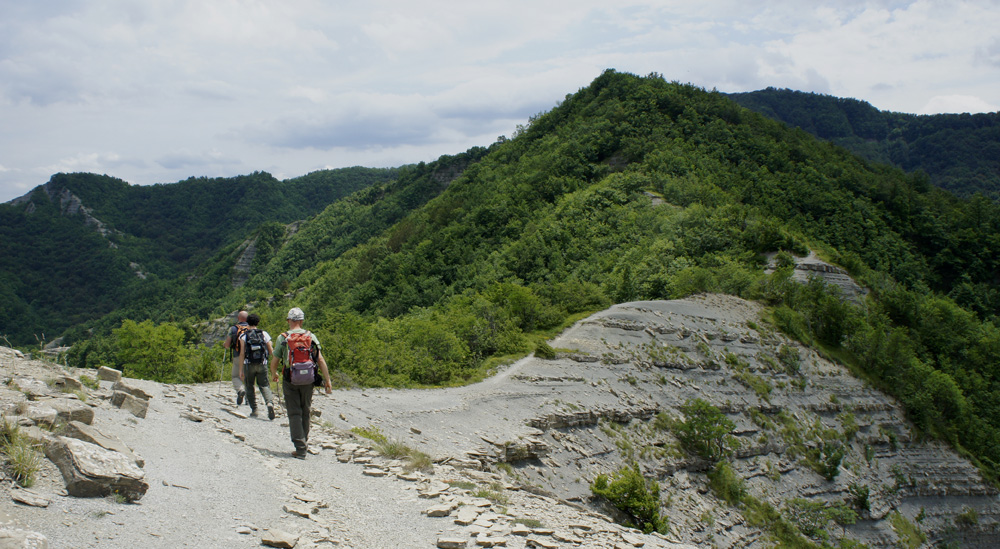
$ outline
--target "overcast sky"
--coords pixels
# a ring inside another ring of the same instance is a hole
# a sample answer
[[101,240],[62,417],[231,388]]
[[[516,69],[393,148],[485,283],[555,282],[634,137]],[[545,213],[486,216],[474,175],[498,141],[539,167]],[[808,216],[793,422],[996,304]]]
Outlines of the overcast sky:
[[772,86],[866,100],[879,109],[913,113],[984,112],[1000,110],[1000,0],[896,1],[811,0],[663,1],[470,1],[176,0],[0,0],[0,203],[21,195],[58,172],[84,171],[110,174],[135,184],[170,183],[192,176],[229,176],[264,170],[283,180],[328,167],[362,166],[385,167],[430,160],[490,143],[592,81],[606,68],[638,74],[661,73],[665,78],[725,92],[750,91]]

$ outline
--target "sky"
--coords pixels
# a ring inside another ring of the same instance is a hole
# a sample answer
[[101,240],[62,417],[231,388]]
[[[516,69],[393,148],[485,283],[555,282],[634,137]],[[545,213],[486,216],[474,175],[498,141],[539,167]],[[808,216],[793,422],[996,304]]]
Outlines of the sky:
[[655,72],[667,79],[727,93],[777,87],[861,99],[880,109],[906,113],[995,112],[1000,103],[1000,0],[702,0],[629,1],[551,0],[484,2],[429,0],[292,0],[270,1],[230,0],[0,0],[0,203],[24,194],[61,171],[108,174],[135,184],[171,183],[191,177],[226,177],[264,170],[283,180],[321,169],[353,166],[390,167],[430,160],[489,144],[591,82],[607,68],[642,75]]

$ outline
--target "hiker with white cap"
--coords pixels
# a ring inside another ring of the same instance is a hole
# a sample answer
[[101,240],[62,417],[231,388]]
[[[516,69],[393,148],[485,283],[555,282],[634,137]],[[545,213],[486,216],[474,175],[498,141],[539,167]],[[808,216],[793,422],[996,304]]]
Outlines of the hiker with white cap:
[[292,455],[300,459],[305,459],[307,453],[311,406],[314,386],[322,383],[327,394],[332,394],[332,385],[326,361],[322,355],[320,342],[314,334],[302,328],[304,313],[300,308],[296,307],[289,310],[287,318],[289,330],[281,334],[276,341],[275,350],[270,362],[270,372],[273,380],[278,381],[277,365],[282,363],[282,392],[289,423],[291,439],[295,449]]

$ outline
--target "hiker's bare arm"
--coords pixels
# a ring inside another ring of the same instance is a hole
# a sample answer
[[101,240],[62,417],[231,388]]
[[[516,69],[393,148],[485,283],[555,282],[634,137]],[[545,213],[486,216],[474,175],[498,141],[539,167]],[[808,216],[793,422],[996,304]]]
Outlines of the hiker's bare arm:
[[276,382],[278,380],[277,371],[277,366],[278,358],[272,353],[269,365],[270,374],[272,378],[272,380]]
[[321,351],[318,351],[317,361],[319,365],[322,376],[324,380],[324,387],[327,394],[332,394],[332,383],[325,358],[323,356]]
[[223,343],[224,348],[229,349],[231,346],[231,335],[227,335],[227,336]]
[[242,381],[244,378],[244,369],[245,357],[246,345],[242,345],[239,357],[239,376]]

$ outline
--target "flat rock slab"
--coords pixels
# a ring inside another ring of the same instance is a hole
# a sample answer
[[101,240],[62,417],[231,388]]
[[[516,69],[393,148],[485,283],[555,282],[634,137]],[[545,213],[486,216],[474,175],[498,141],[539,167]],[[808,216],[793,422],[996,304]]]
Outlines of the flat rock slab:
[[503,537],[491,537],[483,535],[479,535],[476,539],[476,545],[482,547],[491,547],[506,546],[508,542],[507,538]]
[[634,547],[643,547],[645,543],[644,539],[640,537],[624,533],[621,533],[622,540]]
[[[51,503],[51,500],[36,492],[26,489],[13,489],[11,492],[11,498],[15,501],[29,506],[45,508]],[[1,543],[0,547],[3,547]]]
[[12,528],[0,528],[0,547],[5,549],[9,548],[14,549],[24,548],[43,549],[48,549],[49,546],[47,538],[43,535],[37,532],[30,531]]
[[477,509],[466,507],[461,507],[454,522],[460,525],[471,525],[478,517],[480,513]]
[[150,400],[152,395],[141,389],[130,385],[123,380],[118,380],[113,387],[113,391],[126,393],[142,400]]
[[58,412],[52,407],[46,404],[44,405],[34,404],[29,406],[26,412],[26,418],[34,425],[46,425],[50,426],[56,423],[58,416]]
[[94,412],[93,408],[77,400],[59,398],[47,401],[46,404],[56,410],[58,419],[64,422],[76,421],[88,425],[92,424],[94,419]]
[[139,499],[149,490],[143,472],[132,459],[120,453],[106,449],[94,444],[68,437],[58,437],[55,443],[46,448],[46,455],[59,469],[63,476],[67,492],[74,497],[104,497],[118,493],[131,502]]
[[529,537],[526,541],[526,547],[535,547],[545,549],[557,549],[562,545],[558,542],[554,541],[550,539],[539,538],[533,537]]
[[553,539],[559,541],[579,545],[577,544],[581,544],[585,541],[569,532],[561,531],[557,531],[552,534]]
[[99,380],[106,381],[116,382],[122,380],[122,372],[116,369],[111,368],[107,367],[102,367],[98,369],[97,376]]
[[117,407],[130,412],[135,416],[141,418],[145,418],[148,409],[149,401],[146,399],[139,398],[129,393],[120,391],[115,391],[112,395],[112,404]]
[[468,541],[466,538],[450,537],[442,537],[437,540],[436,547],[440,549],[462,549],[467,547]]
[[83,384],[75,378],[68,376],[59,376],[54,383],[55,386],[64,391],[75,391],[83,389]]
[[239,418],[244,419],[248,419],[249,417],[247,414],[239,410],[230,408],[226,408],[225,410],[232,415]]
[[440,505],[433,506],[427,509],[426,513],[428,517],[444,517],[449,516],[456,506],[453,504],[442,504]]
[[24,393],[29,400],[36,400],[39,398],[51,395],[52,391],[46,383],[42,381],[30,378],[18,377],[12,379],[9,383],[11,387]]
[[71,421],[66,425],[65,436],[74,438],[100,446],[105,449],[121,453],[134,461],[138,467],[144,467],[145,463],[143,459],[135,455],[133,451],[122,441],[116,437],[106,435],[91,425],[76,421]]
[[312,512],[312,508],[308,506],[304,505],[287,504],[282,507],[285,512],[305,518],[310,518]]
[[272,529],[264,532],[261,537],[261,541],[265,546],[287,549],[291,549],[295,547],[299,539],[299,536],[279,530]]

